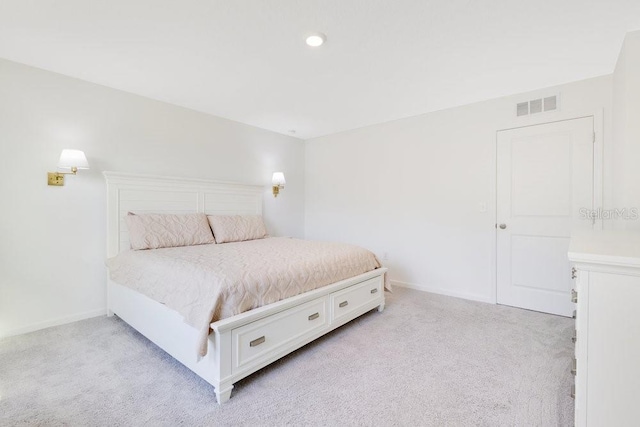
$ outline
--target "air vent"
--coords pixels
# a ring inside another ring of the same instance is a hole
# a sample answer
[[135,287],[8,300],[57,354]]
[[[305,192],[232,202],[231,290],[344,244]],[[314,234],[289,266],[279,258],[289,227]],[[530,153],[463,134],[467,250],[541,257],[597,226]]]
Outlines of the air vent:
[[525,116],[558,110],[559,108],[558,95],[548,97],[540,98],[524,102],[517,103],[516,108],[516,113],[517,117]]
[[529,102],[530,106],[530,114],[534,114],[542,112],[542,99],[535,99],[537,100],[532,100]]
[[544,111],[552,111],[557,109],[557,96],[554,96],[550,97],[544,98]]
[[529,102],[524,102],[522,103],[518,103],[517,106],[517,116],[524,116],[529,114]]

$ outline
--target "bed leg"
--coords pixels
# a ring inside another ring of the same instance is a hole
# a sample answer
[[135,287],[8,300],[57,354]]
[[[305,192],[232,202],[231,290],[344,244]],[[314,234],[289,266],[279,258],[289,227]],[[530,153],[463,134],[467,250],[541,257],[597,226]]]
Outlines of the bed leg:
[[215,389],[216,399],[218,404],[222,404],[226,402],[230,399],[232,388],[233,390],[233,384],[231,384],[227,386],[221,384],[219,387],[215,387]]
[[385,307],[385,303],[384,302],[382,303],[378,306],[378,312],[383,312]]

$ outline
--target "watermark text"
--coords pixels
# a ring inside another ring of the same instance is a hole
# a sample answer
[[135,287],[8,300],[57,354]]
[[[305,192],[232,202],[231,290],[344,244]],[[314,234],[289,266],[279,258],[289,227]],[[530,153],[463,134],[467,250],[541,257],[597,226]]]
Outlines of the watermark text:
[[599,208],[597,209],[592,209],[582,208],[579,210],[580,218],[587,220],[623,220],[628,221],[640,219],[640,209],[634,207],[632,208],[626,208],[604,209]]

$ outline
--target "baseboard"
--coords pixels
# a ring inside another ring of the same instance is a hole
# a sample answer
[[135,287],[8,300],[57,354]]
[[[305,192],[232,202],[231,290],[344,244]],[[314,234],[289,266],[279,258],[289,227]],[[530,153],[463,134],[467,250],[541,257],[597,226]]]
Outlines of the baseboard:
[[432,286],[420,285],[397,281],[392,280],[391,283],[395,286],[401,287],[448,296],[464,299],[494,304],[490,297],[470,293],[453,291],[446,289]]
[[41,322],[34,323],[23,327],[7,331],[0,332],[0,339],[6,338],[12,336],[20,335],[52,327],[70,323],[90,318],[106,315],[107,311],[106,308],[103,308],[75,314]]

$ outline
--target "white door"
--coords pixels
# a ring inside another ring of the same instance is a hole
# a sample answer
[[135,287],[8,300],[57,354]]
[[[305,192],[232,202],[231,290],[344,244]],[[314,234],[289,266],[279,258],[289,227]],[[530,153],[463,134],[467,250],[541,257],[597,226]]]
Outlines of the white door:
[[576,119],[497,132],[497,303],[554,314],[570,316],[575,306],[569,301],[572,283],[567,255],[571,232],[593,228],[592,221],[580,218],[581,209],[593,209],[593,164],[594,141],[593,118]]

